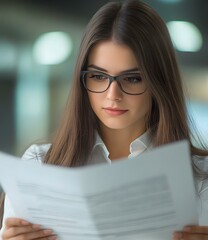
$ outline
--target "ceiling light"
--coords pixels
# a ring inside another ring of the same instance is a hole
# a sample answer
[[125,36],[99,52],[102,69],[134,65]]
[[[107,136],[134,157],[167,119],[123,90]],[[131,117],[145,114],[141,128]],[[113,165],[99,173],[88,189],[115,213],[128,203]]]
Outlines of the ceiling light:
[[200,50],[202,46],[202,42],[203,42],[201,33],[197,27],[193,24],[189,22],[181,21],[172,21],[167,23],[167,26],[169,30],[173,43],[175,47],[178,51],[189,52],[196,52]]
[[49,32],[51,33],[46,33],[40,36],[36,41],[33,48],[33,53],[34,57],[38,63],[46,65],[50,65],[59,64],[65,61],[70,55],[72,51],[72,41],[69,35],[63,32]]

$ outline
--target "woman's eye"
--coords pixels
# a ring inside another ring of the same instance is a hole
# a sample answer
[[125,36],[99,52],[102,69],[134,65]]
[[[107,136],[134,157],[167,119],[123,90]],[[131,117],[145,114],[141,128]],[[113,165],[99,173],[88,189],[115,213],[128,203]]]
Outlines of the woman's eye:
[[105,80],[107,77],[105,75],[97,74],[93,74],[95,75],[91,75],[90,78],[92,78],[96,80]]
[[125,77],[124,80],[128,82],[133,84],[140,83],[142,80],[141,76],[127,76],[129,77]]

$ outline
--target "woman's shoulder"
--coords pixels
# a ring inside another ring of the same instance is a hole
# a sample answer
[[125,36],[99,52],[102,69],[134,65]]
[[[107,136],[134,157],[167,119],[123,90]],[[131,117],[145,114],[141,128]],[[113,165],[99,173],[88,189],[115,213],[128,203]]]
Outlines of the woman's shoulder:
[[43,162],[43,160],[49,149],[51,145],[50,143],[46,144],[34,144],[29,147],[25,152],[22,157],[22,160],[35,160],[41,162]]

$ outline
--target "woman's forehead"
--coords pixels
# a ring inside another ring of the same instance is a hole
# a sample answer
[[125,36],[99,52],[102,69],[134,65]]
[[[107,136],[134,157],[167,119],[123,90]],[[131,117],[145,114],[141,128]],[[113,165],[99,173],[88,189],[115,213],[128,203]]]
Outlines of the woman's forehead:
[[104,69],[108,72],[114,73],[124,71],[130,69],[134,69],[139,68],[139,65],[137,60],[132,50],[128,46],[121,44],[115,43],[114,41],[108,40],[110,41],[104,41],[97,44],[92,48],[89,54],[88,59],[88,66],[90,65],[94,65]]

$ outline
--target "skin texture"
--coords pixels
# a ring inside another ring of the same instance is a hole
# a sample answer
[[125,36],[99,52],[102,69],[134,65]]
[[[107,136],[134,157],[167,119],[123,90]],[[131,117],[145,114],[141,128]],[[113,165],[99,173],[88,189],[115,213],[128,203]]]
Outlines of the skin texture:
[[[100,124],[102,137],[111,155],[111,160],[129,155],[129,145],[132,141],[145,132],[145,128],[146,116],[150,109],[151,103],[151,95],[147,89],[142,95],[129,95],[125,93],[119,88],[118,84],[114,80],[107,91],[99,93],[88,92],[90,103],[93,110],[100,121]],[[106,41],[98,44],[92,49],[88,59],[88,70],[97,70],[113,76],[119,75],[128,70],[131,72],[139,72],[139,66],[131,49],[124,45],[118,44],[112,41]],[[113,142],[114,143],[117,142],[118,150]],[[110,108],[118,110],[113,112]],[[125,138],[125,142],[121,140]]]

